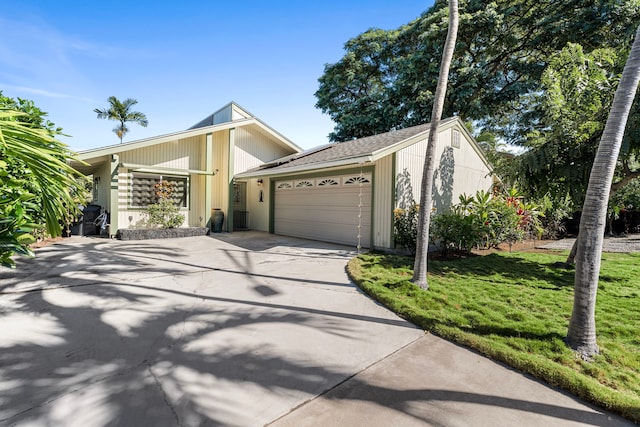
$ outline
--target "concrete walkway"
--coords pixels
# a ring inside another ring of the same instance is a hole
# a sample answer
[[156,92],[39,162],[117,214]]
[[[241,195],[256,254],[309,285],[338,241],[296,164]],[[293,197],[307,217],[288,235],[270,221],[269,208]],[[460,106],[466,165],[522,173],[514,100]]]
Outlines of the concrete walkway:
[[37,251],[37,259],[18,259],[18,270],[0,270],[0,425],[35,426],[218,426],[303,425],[515,425],[623,425],[628,424],[462,348],[424,333],[367,298],[348,281],[344,268],[354,251],[346,247],[251,232],[182,239],[126,242],[75,237]]

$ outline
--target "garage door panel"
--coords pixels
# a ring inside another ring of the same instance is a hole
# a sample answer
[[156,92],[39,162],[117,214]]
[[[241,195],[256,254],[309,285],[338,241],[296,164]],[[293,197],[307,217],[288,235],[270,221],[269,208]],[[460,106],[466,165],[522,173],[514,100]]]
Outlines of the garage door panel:
[[[280,232],[276,231],[279,234],[312,239],[357,246],[357,223],[347,224],[324,223],[315,224],[311,228],[308,221],[283,221],[278,224]],[[369,225],[364,223],[361,227],[361,241],[362,246],[368,246]]]
[[[278,205],[289,205],[294,204],[300,207],[300,203],[310,204],[320,206],[327,206],[327,202],[331,206],[358,206],[358,195],[341,193],[332,194],[330,193],[318,192],[308,189],[309,190],[291,191],[283,191],[277,193],[278,201],[277,200]],[[365,205],[370,206],[370,191],[368,192],[363,192],[362,203]]]
[[[275,234],[280,234],[350,245],[354,246],[358,244],[358,225],[360,225],[360,242],[363,247],[368,247],[371,234],[371,187],[369,178],[368,182],[362,186],[356,185],[348,185],[298,188],[279,189],[276,182],[274,228]],[[345,182],[348,177],[337,177]],[[313,183],[313,178],[307,180]]]
[[[341,223],[349,220],[350,218],[357,221],[360,210],[358,207],[332,207],[334,208],[308,206],[295,208],[293,205],[288,210],[286,206],[281,206],[282,210],[278,212],[277,217],[279,219],[289,219],[300,218],[304,220],[324,221],[331,222],[337,222]],[[369,214],[362,214],[362,219],[364,220],[369,217]],[[371,211],[363,206],[363,211]]]

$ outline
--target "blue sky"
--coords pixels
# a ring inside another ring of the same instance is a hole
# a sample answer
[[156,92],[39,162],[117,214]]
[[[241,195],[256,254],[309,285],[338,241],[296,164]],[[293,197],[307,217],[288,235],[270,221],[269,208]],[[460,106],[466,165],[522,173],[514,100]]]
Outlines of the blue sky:
[[315,108],[315,92],[325,64],[336,62],[344,55],[343,46],[348,39],[370,28],[394,29],[416,18],[432,5],[433,1],[418,2],[410,0],[332,0],[319,2],[263,1],[224,2],[218,1],[112,1],[99,3],[84,1],[23,0],[0,12],[0,89],[7,96],[31,99],[72,138],[60,138],[77,151],[119,143],[112,130],[115,122],[97,119],[93,109],[106,107],[108,96],[138,99],[136,110],[144,112],[150,121],[146,129],[132,123],[125,142],[186,129],[230,101],[236,102],[303,148],[310,148],[327,142],[327,135],[333,128],[332,121]]

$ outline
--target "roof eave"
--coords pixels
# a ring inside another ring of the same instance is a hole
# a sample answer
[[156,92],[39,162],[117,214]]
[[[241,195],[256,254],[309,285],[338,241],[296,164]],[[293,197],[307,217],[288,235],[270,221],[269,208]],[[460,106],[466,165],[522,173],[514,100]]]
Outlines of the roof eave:
[[172,133],[111,146],[94,149],[85,150],[78,153],[78,158],[82,160],[114,154],[155,145],[163,143],[219,131],[258,123],[256,119],[245,119],[199,128]]
[[282,168],[267,169],[242,173],[235,175],[235,177],[240,179],[249,178],[279,176],[283,176],[311,171],[319,169],[327,169],[353,165],[360,165],[373,162],[373,158],[369,155],[358,157],[311,164]]

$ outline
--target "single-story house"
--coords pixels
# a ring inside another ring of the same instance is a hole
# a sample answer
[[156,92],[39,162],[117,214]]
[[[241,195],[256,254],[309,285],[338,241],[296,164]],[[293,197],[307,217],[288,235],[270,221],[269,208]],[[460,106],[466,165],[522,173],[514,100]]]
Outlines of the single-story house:
[[[251,229],[354,246],[384,249],[393,248],[393,210],[420,200],[420,186],[429,128],[426,124],[339,143],[333,143],[305,151],[235,103],[230,103],[186,131],[82,152],[78,156],[89,165],[79,167],[81,172],[94,176],[94,203],[104,206],[110,213],[112,235],[119,228],[134,227],[144,219],[145,206],[153,202],[153,184],[160,179],[173,181],[181,196],[180,203],[186,217],[184,226],[206,226],[214,208],[225,212],[224,230]],[[441,212],[457,202],[460,194],[490,189],[494,181],[489,163],[461,120],[455,117],[441,121],[437,150],[433,208]]]

